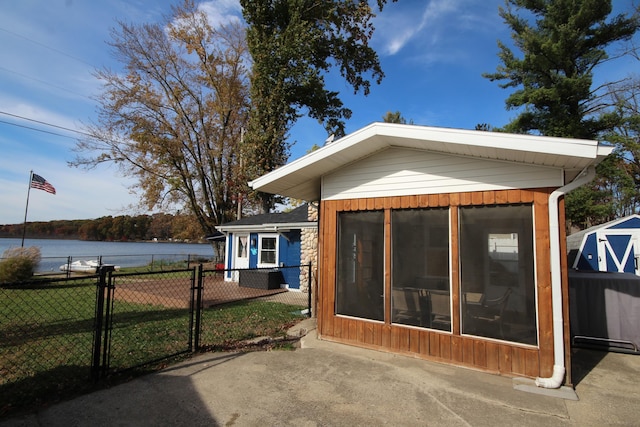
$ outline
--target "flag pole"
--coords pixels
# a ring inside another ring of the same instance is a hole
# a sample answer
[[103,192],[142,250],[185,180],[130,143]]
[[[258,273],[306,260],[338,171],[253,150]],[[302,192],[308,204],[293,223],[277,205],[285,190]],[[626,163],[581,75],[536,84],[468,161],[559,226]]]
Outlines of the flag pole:
[[24,243],[26,231],[27,221],[27,216],[29,200],[31,184],[32,180],[33,172],[31,169],[30,174],[27,197],[26,203],[24,220],[22,237],[21,246],[22,247],[24,247]]

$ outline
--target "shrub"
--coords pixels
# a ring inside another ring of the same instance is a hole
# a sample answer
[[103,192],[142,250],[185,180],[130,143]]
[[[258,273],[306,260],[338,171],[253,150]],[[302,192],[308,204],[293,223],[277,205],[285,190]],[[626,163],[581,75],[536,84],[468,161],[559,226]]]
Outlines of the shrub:
[[23,281],[27,280],[32,277],[36,266],[40,262],[41,256],[39,248],[35,247],[21,248],[11,248],[5,251],[0,262],[0,283],[9,283]]

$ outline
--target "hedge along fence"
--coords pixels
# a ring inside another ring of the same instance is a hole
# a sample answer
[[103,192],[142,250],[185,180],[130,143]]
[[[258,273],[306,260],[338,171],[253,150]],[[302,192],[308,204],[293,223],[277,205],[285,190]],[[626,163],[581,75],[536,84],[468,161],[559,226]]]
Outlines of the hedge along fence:
[[107,379],[120,372],[142,373],[166,365],[168,359],[202,349],[219,350],[233,348],[244,340],[264,335],[273,336],[283,335],[289,327],[308,314],[308,296],[304,293],[281,290],[262,291],[244,288],[233,282],[224,282],[222,271],[206,271],[200,266],[189,269],[129,274],[101,270],[101,274],[69,279],[51,279],[17,283],[0,287],[0,418],[21,408],[31,408],[95,388],[97,379]]
[[11,248],[5,251],[0,259],[0,284],[26,280],[30,279],[41,259],[41,254],[39,248],[35,247],[19,248]]

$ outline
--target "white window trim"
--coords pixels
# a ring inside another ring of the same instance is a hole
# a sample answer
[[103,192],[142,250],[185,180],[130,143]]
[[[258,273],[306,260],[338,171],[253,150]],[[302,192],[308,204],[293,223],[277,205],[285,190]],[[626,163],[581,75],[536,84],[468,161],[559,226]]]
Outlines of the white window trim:
[[[279,258],[279,235],[276,233],[270,233],[268,234],[259,234],[258,239],[258,257],[257,264],[258,268],[262,268],[277,267]],[[263,245],[263,238],[275,238],[276,245],[275,246],[275,263],[261,263],[261,256]]]

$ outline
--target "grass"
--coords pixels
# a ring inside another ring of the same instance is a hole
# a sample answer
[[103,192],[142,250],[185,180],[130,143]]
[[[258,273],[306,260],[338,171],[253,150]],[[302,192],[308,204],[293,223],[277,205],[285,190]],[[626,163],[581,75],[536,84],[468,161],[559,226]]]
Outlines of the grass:
[[[9,289],[0,288],[0,419],[22,410],[30,410],[101,387],[90,381],[96,293],[95,278],[76,280],[62,284],[36,284],[30,287]],[[167,308],[163,306],[128,302],[115,299],[113,306],[113,326],[111,337],[109,372],[126,372],[125,377],[136,375],[164,366],[176,357],[189,355],[190,309]],[[301,319],[297,311],[300,307],[274,302],[252,300],[212,307],[202,311],[200,344],[207,350],[237,349],[241,341],[261,336],[279,337],[285,334],[287,329]]]
[[203,311],[201,342],[203,346],[215,348],[224,348],[229,347],[240,341],[263,336],[276,337],[283,337],[291,326],[301,319],[299,314],[300,307],[286,304],[255,300],[251,301],[241,301],[211,308]]

